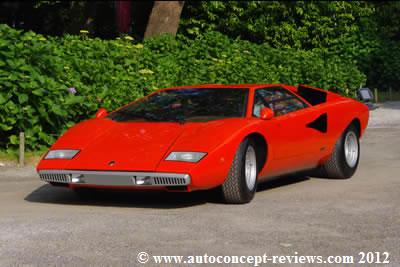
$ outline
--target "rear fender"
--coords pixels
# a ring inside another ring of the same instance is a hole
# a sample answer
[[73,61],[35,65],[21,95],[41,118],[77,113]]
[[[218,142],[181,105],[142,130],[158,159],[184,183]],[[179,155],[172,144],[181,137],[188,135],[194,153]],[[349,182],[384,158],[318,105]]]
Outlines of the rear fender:
[[368,123],[369,113],[367,106],[351,99],[346,100],[335,103],[327,104],[326,108],[328,115],[328,139],[330,150],[331,152],[335,144],[345,130],[354,120],[358,120],[360,123],[360,138],[364,134],[366,127]]

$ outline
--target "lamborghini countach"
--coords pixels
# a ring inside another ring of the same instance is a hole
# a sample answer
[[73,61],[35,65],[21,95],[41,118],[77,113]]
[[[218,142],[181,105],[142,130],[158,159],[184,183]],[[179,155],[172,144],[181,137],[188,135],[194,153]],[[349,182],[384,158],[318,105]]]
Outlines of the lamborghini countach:
[[66,186],[82,194],[88,190],[107,189],[190,191],[218,188],[227,203],[248,203],[254,198],[258,183],[287,174],[308,171],[321,176],[342,179],[350,178],[357,171],[360,155],[360,140],[367,126],[369,115],[368,108],[365,104],[329,91],[304,85],[294,86],[279,84],[252,84],[230,85],[209,84],[162,89],[108,113],[104,108],[99,109],[94,118],[79,123],[71,128],[54,143],[38,164],[37,171],[40,178],[54,186]]

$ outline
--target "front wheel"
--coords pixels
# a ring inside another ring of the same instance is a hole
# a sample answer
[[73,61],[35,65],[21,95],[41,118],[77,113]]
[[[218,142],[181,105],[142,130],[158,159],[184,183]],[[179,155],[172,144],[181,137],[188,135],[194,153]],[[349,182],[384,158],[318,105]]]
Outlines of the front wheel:
[[236,153],[229,173],[227,178],[222,186],[222,191],[224,198],[227,203],[237,204],[241,204],[250,202],[253,198],[257,188],[257,177],[258,173],[257,162],[257,155],[254,141],[250,139],[246,139],[240,144]]
[[352,123],[344,132],[338,140],[330,157],[321,167],[321,175],[329,178],[346,179],[352,177],[356,170],[358,166],[360,154],[359,134],[355,126]]

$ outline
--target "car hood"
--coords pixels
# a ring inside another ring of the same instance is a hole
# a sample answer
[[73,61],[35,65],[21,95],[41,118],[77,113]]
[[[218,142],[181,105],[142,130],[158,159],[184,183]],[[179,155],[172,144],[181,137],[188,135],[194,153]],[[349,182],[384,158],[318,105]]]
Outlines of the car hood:
[[94,119],[83,122],[70,129],[55,143],[51,149],[81,149],[80,153],[72,160],[70,160],[64,168],[71,169],[100,170],[123,170],[152,171],[156,170],[159,163],[167,156],[168,152],[173,150],[182,151],[197,151],[210,152],[222,142],[227,140],[232,133],[247,123],[245,119],[228,119],[197,123],[189,123],[181,124],[173,122],[116,122],[106,119]]

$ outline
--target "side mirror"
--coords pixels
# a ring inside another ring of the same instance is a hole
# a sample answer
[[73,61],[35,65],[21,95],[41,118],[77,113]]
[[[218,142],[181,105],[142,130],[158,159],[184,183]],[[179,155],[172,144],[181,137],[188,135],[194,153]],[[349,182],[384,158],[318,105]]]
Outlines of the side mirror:
[[269,120],[273,118],[274,117],[274,113],[272,109],[268,108],[262,108],[260,114],[260,118],[264,120]]
[[107,116],[108,114],[107,110],[104,108],[100,108],[96,113],[96,118],[101,118]]
[[360,101],[364,102],[368,102],[372,100],[373,100],[374,96],[372,92],[369,88],[360,88],[359,90],[358,88],[357,96]]

